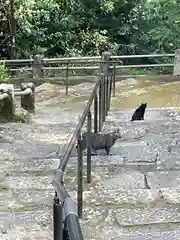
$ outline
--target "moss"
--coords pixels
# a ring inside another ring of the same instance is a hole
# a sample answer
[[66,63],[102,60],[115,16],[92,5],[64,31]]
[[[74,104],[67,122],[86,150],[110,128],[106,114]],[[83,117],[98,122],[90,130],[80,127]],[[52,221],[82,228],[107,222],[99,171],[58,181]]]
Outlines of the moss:
[[12,122],[16,122],[25,123],[29,123],[29,118],[25,116],[21,115],[15,115],[13,118]]
[[29,123],[30,119],[30,115],[29,112],[26,111],[26,110],[19,108],[21,109],[17,108],[16,107],[16,112],[14,116],[12,117],[8,117],[1,115],[0,116],[0,123],[14,122],[25,123]]

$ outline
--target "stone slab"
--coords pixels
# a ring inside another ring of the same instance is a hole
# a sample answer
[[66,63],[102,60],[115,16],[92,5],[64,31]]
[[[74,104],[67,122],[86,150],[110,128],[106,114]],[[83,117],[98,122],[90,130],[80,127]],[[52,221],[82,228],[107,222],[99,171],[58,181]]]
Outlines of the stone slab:
[[0,212],[0,225],[3,230],[7,232],[7,234],[2,234],[2,230],[0,234],[1,239],[10,239],[14,240],[21,239],[42,239],[40,240],[47,239],[52,239],[52,233],[53,235],[52,226],[52,210],[47,209],[46,211],[39,211],[35,212],[31,211],[23,212],[3,212],[5,213]]
[[48,205],[52,205],[52,203],[54,195],[54,190],[50,190],[32,189],[10,189],[6,191],[0,191],[0,209],[4,209],[5,208],[8,210],[16,208],[21,208],[25,209],[25,208],[29,209],[30,208],[35,209],[33,208],[39,209],[44,206]]
[[100,191],[96,191],[96,193],[92,191],[91,194],[84,199],[86,205],[100,206],[104,206],[105,209],[109,206],[114,207],[127,205],[125,206],[132,206],[136,204],[142,204],[147,205],[154,202],[161,201],[161,193],[157,190],[138,189],[130,190],[126,189],[126,190],[117,189],[119,190],[104,190],[104,192],[103,189]]
[[106,178],[102,184],[102,188],[105,190],[115,190],[120,189],[125,190],[127,189],[133,191],[136,189],[143,189],[144,187],[144,178],[143,174],[142,174],[137,171],[132,171],[128,170],[121,168],[123,169],[119,169],[119,171],[115,174],[111,174]]
[[169,171],[173,170],[176,171],[180,171],[180,154],[177,154],[177,152],[172,154],[173,153],[164,152],[160,152],[159,154],[160,160],[158,161],[158,165],[157,169],[160,169],[161,171],[165,170],[163,171]]
[[[93,156],[91,157],[92,163],[92,167],[106,167],[116,165],[123,166],[124,160],[121,156],[117,155],[118,156],[106,156],[104,152],[100,152],[101,155]],[[77,165],[77,156],[70,158],[68,163],[67,168],[75,168]],[[85,156],[83,156],[83,162],[85,168],[87,165],[87,157]]]
[[37,176],[39,177],[31,176],[24,176],[18,177],[12,176],[12,177],[10,176],[5,179],[5,182],[9,188],[20,189],[39,189],[44,189],[48,190],[49,189],[53,189],[52,182],[52,176],[50,175],[48,176]]
[[[177,240],[179,235],[180,224],[178,223],[171,224],[167,223],[162,224],[142,225],[135,226],[129,227],[120,227],[115,218],[116,211],[118,213],[119,208],[114,208],[110,205],[105,206],[94,206],[93,210],[91,206],[85,206],[84,211],[83,219],[81,220],[81,224],[84,234],[85,239],[90,240],[94,240],[98,239],[103,240],[118,240],[122,239],[127,240],[134,240],[134,239],[138,240],[147,239],[145,240],[161,239],[157,237],[163,236],[164,238],[160,238],[166,240],[165,239],[171,240],[168,236],[173,237],[172,239]],[[134,207],[132,206],[129,210],[129,214],[131,218],[131,214],[130,210]],[[124,212],[127,208],[123,208]],[[170,205],[168,209],[172,208]],[[147,237],[145,238],[138,238],[140,237]],[[120,218],[122,219],[123,214]],[[149,208],[150,211],[153,210]],[[128,217],[127,215],[124,217]],[[92,231],[93,228],[93,233]]]
[[15,159],[11,161],[10,160],[6,160],[3,165],[0,166],[0,172],[4,172],[4,171],[14,175],[19,175],[18,172],[21,172],[22,176],[24,171],[24,173],[28,173],[32,172],[32,174],[36,172],[42,172],[42,175],[44,170],[45,174],[47,171],[50,172],[56,169],[58,169],[57,168],[59,164],[59,159],[57,158],[51,158],[47,159],[43,158],[35,159],[29,158],[26,158],[22,159]]
[[161,188],[162,196],[163,194],[163,199],[167,202],[173,204],[179,204],[180,202],[180,185],[170,188]]
[[124,227],[131,226],[144,225],[153,224],[172,223],[179,223],[180,221],[180,213],[178,208],[163,208],[157,207],[159,208],[144,208],[124,209],[116,209],[115,217],[119,225]]
[[155,172],[150,172],[147,174],[147,178],[149,186],[153,188],[160,188],[158,189],[165,188],[169,188],[167,189],[173,188],[177,188],[175,187],[180,186],[180,171],[159,171]]
[[117,240],[179,240],[180,238],[180,229],[177,228],[177,230],[169,231],[158,232],[157,230],[155,233],[155,231],[143,233],[144,232],[135,233],[131,234],[131,237],[130,234],[121,234],[117,232],[118,233],[113,233],[112,231],[112,235],[108,234],[109,237],[112,237],[108,239]]

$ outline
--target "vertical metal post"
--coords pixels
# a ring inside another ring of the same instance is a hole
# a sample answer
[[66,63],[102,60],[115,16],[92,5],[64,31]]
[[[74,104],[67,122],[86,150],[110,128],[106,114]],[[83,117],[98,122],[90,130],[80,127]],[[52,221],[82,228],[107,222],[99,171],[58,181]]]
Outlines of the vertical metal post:
[[66,224],[64,224],[63,233],[63,240],[69,240],[70,239],[69,236],[68,230]]
[[66,97],[68,94],[68,89],[69,83],[68,76],[68,72],[69,64],[67,64],[66,73],[66,84],[65,82],[66,86]]
[[111,76],[111,78],[109,82],[109,87],[108,92],[109,90],[108,97],[109,95],[108,104],[108,112],[110,109],[111,96],[112,90],[112,86],[113,76]]
[[98,100],[97,95],[96,93],[94,100],[94,133],[97,133],[98,129]]
[[102,79],[100,79],[99,92],[99,131],[101,131],[102,125]]
[[109,77],[111,76],[107,76],[107,78],[105,84],[105,88],[106,92],[105,90],[106,100],[106,117],[108,114],[109,108],[108,110],[109,104]]
[[103,111],[102,118],[102,125],[105,120],[105,115],[106,103],[105,88],[105,78],[107,77],[103,76],[103,78],[102,83],[103,81],[102,86],[103,86],[102,93],[102,104],[103,102],[102,106],[103,104],[102,109],[102,113]]
[[116,74],[116,65],[114,62],[113,69],[113,97],[115,97],[115,88]]
[[87,121],[88,119],[87,128],[88,135],[87,144],[87,183],[91,183],[91,138],[92,118],[91,113],[89,110],[88,114],[88,118]]
[[53,239],[56,240],[63,240],[63,234],[62,221],[63,223],[62,214],[62,205],[61,205],[57,196],[57,193],[55,193],[55,197],[53,201],[54,201],[53,206],[53,220],[54,234]]
[[82,140],[80,136],[79,137],[78,139],[77,150],[78,159],[77,164],[77,183],[78,187],[77,194],[77,211],[80,218],[82,217],[83,200],[83,157],[82,144]]

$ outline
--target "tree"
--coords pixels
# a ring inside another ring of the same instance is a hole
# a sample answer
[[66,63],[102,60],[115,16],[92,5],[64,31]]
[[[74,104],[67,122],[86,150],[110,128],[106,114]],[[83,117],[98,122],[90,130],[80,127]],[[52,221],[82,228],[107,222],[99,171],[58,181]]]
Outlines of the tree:
[[[48,57],[63,56],[98,55],[107,50],[117,54],[136,54],[158,52],[172,52],[179,47],[179,18],[180,14],[179,1],[175,0],[142,1],[132,0],[121,1],[119,0],[16,0],[15,9],[15,18],[17,23],[16,32],[16,49],[18,58],[27,58],[32,57],[36,54],[43,54]],[[0,57],[10,58],[9,46],[13,45],[12,39],[13,31],[10,32],[9,26],[13,26],[13,21],[9,18],[14,14],[9,14],[11,9],[9,4],[14,0],[4,0],[0,7],[0,29]]]

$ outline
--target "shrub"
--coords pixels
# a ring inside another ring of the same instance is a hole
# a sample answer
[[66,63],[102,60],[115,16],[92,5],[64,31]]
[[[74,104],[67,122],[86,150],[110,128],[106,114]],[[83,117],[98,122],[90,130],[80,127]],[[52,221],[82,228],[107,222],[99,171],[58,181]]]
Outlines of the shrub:
[[6,69],[4,64],[0,64],[0,83],[7,83],[9,79],[9,75]]

